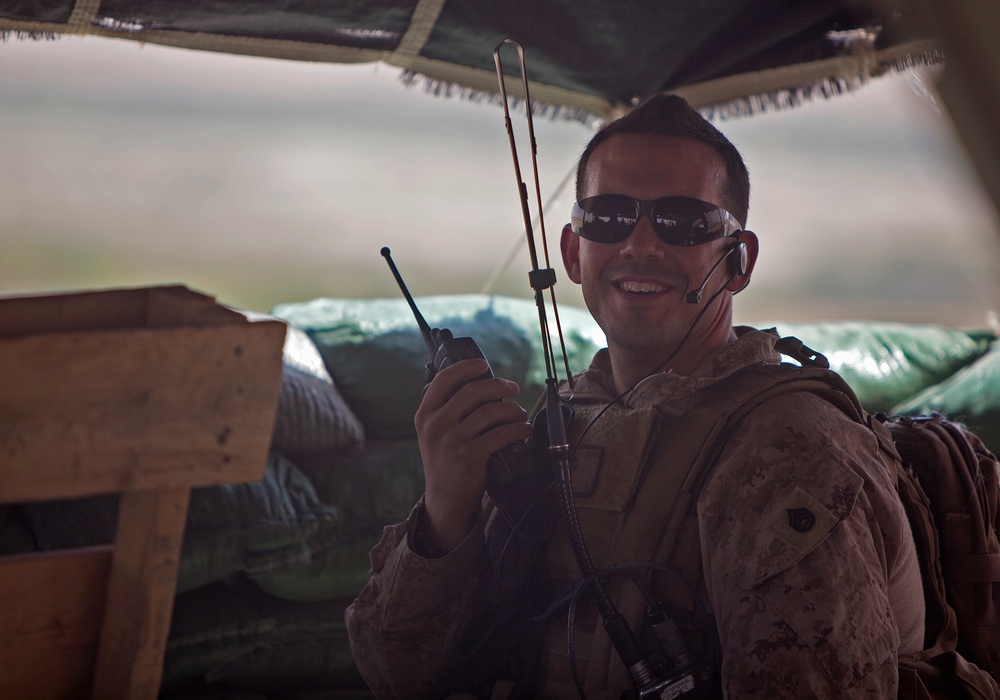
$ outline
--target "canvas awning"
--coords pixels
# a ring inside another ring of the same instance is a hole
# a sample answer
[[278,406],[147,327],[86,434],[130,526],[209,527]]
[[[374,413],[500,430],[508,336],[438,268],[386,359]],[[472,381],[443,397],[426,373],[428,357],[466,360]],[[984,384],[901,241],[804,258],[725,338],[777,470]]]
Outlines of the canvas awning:
[[[1000,21],[1000,2],[973,0],[725,0],[690,2],[686,0],[361,0],[340,3],[326,0],[219,0],[193,3],[182,0],[0,0],[0,36],[37,38],[66,34],[106,36],[194,49],[299,60],[354,63],[381,62],[402,68],[405,80],[422,82],[437,92],[481,99],[495,99],[497,86],[491,51],[503,38],[511,37],[525,46],[534,107],[585,121],[609,118],[659,90],[679,93],[705,112],[743,114],[797,103],[814,96],[836,94],[893,69],[948,59],[940,91],[984,185],[1000,212],[1000,58],[993,44]],[[520,92],[519,79],[507,88],[513,96]],[[518,66],[504,61],[513,76]]]
[[37,0],[33,2],[0,1],[0,31],[23,36],[90,34],[197,49],[299,60],[338,62],[383,62],[403,69],[407,78],[423,80],[433,89],[481,98],[497,92],[492,50],[504,37],[514,38],[525,47],[533,100],[577,119],[605,118],[660,90],[682,93],[696,106],[739,112],[795,103],[813,95],[835,93],[887,70],[939,58],[934,40],[914,30],[903,1],[877,10],[857,0],[722,0],[694,3],[683,0],[368,0],[359,2],[230,0],[194,3],[178,0]]

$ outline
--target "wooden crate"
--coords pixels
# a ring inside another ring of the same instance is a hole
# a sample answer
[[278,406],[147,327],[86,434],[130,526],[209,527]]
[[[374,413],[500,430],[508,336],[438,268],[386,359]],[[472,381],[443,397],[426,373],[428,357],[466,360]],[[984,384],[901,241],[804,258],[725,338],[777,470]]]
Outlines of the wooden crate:
[[191,487],[262,479],[277,405],[285,324],[273,320],[255,321],[215,303],[212,298],[177,286],[0,299],[0,504],[121,493],[119,524],[114,548],[0,558],[0,697],[157,697]]

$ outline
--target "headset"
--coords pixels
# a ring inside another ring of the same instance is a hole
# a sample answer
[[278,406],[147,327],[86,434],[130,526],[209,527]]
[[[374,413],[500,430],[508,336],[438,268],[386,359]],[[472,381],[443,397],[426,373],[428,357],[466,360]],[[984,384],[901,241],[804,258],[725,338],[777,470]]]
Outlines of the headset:
[[[746,244],[738,240],[736,243],[728,247],[727,251],[714,264],[699,287],[686,295],[686,301],[691,304],[697,304],[701,302],[703,293],[710,279],[717,269],[723,262],[728,260],[728,269],[730,276],[726,284],[738,277],[746,274],[748,266],[748,250]],[[743,290],[750,281],[747,281],[736,293]]]

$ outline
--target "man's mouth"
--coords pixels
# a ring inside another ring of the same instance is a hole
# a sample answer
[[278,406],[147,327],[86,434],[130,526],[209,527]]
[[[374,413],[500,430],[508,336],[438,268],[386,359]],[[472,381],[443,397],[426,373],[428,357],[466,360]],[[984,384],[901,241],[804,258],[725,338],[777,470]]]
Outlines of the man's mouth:
[[626,292],[642,294],[652,294],[667,291],[668,287],[664,285],[652,282],[642,282],[638,281],[624,280],[615,284],[621,290]]

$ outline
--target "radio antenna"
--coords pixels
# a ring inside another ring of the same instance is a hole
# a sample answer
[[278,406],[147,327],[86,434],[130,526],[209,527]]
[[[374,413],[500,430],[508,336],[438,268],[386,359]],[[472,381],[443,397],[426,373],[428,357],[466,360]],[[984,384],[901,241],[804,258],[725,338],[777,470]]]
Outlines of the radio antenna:
[[[555,356],[544,306],[543,289],[549,289],[550,297],[568,383],[573,388],[573,378],[570,369],[554,291],[555,273],[550,264],[542,205],[537,162],[537,145],[534,134],[531,102],[523,46],[514,39],[505,38],[496,47],[493,53],[504,112],[504,119],[512,155],[531,264],[529,279],[531,286],[535,291],[536,305],[538,309],[547,378],[555,378]],[[542,269],[539,265],[528,200],[527,188],[522,178],[507,97],[505,77],[500,52],[504,44],[511,44],[517,51],[522,81],[536,200],[546,268]]]
[[432,358],[434,357],[438,348],[433,339],[432,330],[429,326],[416,305],[394,262],[391,257],[391,251],[387,246],[383,246],[380,252],[386,259],[392,273],[404,297],[412,310],[426,346]]
[[[608,594],[589,554],[577,514],[573,495],[570,452],[554,374],[554,357],[545,314],[543,289],[550,289],[555,312],[555,298],[552,289],[556,275],[551,268],[539,269],[527,199],[527,188],[522,180],[508,106],[500,49],[508,42],[516,48],[520,62],[537,198],[539,202],[539,215],[544,239],[544,228],[538,184],[537,151],[533,130],[532,113],[523,48],[518,42],[508,38],[500,42],[494,50],[494,57],[517,180],[532,266],[529,278],[535,294],[546,357],[546,420],[548,432],[550,460],[557,474],[558,497],[572,550],[582,575],[589,580],[595,604],[604,622],[604,628],[638,689],[648,688],[654,679],[649,658],[644,657],[635,634]],[[572,383],[564,343],[563,352],[568,378]],[[560,343],[564,339],[559,327]],[[546,246],[546,265],[549,260]]]

